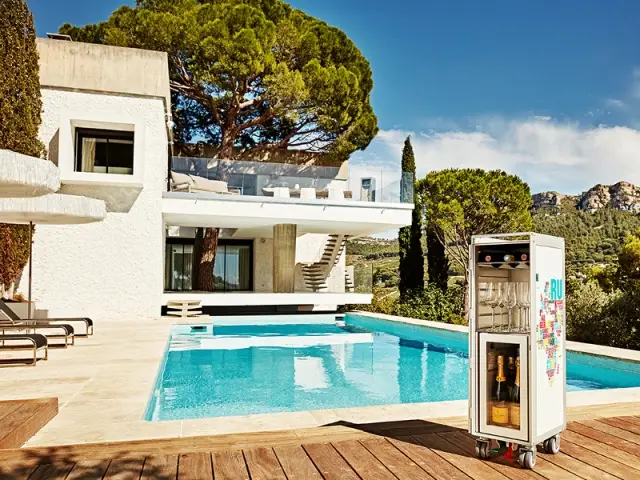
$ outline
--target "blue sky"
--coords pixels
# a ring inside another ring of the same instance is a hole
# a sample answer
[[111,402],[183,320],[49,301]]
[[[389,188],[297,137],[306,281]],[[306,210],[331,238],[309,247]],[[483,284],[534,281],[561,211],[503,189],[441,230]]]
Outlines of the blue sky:
[[[533,3],[519,0],[397,0],[393,2],[377,0],[295,0],[289,3],[346,31],[372,63],[375,85],[372,99],[381,131],[366,151],[354,154],[352,164],[363,169],[398,170],[402,139],[411,133],[416,152],[419,176],[432,169],[459,166],[497,167],[520,175],[531,184],[532,190],[554,189],[570,193],[580,192],[596,183],[613,183],[622,179],[640,184],[640,135],[636,129],[640,124],[640,2],[617,0],[541,0]],[[40,36],[66,22],[81,24],[105,19],[123,0],[28,0]]]

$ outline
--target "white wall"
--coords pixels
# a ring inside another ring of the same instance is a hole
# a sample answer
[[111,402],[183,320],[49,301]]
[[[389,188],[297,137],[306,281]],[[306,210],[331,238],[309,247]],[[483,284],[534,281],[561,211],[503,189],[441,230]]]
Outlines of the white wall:
[[[87,93],[47,89],[42,90],[43,111],[40,138],[47,146],[65,121],[76,112],[78,117],[99,116],[101,112],[117,113],[122,122],[134,124],[143,131],[139,138],[143,141],[144,162],[143,189],[137,191],[126,202],[126,208],[110,209],[105,221],[97,224],[73,226],[36,226],[33,265],[33,296],[40,308],[49,309],[49,316],[80,315],[101,319],[136,321],[137,317],[159,317],[163,288],[163,230],[161,196],[166,187],[167,163],[167,140],[164,103],[162,99]],[[88,185],[81,193],[102,198],[109,187]],[[120,196],[128,196],[127,188],[110,189],[108,195],[117,197],[111,204],[117,204]],[[26,276],[23,276],[19,291],[27,293]],[[65,118],[61,118],[60,112],[67,112]]]

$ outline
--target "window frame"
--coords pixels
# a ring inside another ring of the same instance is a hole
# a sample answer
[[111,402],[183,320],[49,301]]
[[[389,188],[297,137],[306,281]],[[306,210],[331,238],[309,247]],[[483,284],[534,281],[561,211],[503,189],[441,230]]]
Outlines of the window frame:
[[[226,239],[218,239],[218,247],[230,245],[241,246],[245,246],[249,247],[249,289],[220,289],[205,293],[231,293],[254,292],[254,259],[255,251],[254,240]],[[195,244],[195,238],[175,237],[171,237],[167,236],[165,243],[165,250],[172,244],[191,245]],[[193,292],[194,290],[190,288],[185,290],[164,290],[168,292]],[[224,270],[226,275],[226,257]],[[218,257],[218,252],[216,252],[216,260]],[[164,260],[166,263],[166,254]],[[164,282],[166,285],[166,276]],[[166,264],[165,266],[165,273],[166,271]]]
[[[74,171],[80,173],[93,173],[113,175],[129,175],[133,176],[135,172],[135,131],[131,130],[117,130],[96,128],[76,127],[74,134],[75,140],[74,157]],[[82,170],[82,158],[83,138],[93,138],[106,140],[107,147],[106,149],[105,172],[86,172]],[[109,140],[131,141],[131,174],[113,173],[109,173]]]

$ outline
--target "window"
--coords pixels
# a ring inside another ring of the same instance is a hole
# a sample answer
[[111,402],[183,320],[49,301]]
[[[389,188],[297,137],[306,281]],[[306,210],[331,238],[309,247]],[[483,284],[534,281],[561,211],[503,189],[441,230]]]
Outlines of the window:
[[193,252],[193,244],[182,241],[184,239],[167,239],[165,266],[165,290],[172,291],[187,291],[192,290],[192,274]]
[[75,170],[79,172],[85,172],[133,175],[134,147],[134,132],[126,131],[115,131],[94,129],[76,128],[76,149]]
[[[253,287],[253,241],[219,239],[214,265],[214,291],[218,292],[235,291],[251,291]],[[193,238],[168,237],[166,241],[165,274],[165,291],[191,291],[193,287]]]
[[232,243],[221,242],[218,246],[215,259],[214,270],[214,287],[216,291],[248,291],[252,289],[252,244],[244,242]]

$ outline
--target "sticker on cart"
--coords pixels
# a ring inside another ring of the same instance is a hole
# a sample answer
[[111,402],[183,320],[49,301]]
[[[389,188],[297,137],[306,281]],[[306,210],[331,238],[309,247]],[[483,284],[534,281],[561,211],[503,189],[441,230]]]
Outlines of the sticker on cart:
[[562,332],[564,316],[563,281],[559,279],[552,279],[544,283],[544,288],[540,294],[539,301],[539,316],[540,320],[537,326],[537,342],[538,348],[546,353],[546,371],[550,385],[553,384],[555,378],[560,372],[560,363],[558,359],[559,348],[562,337]]

